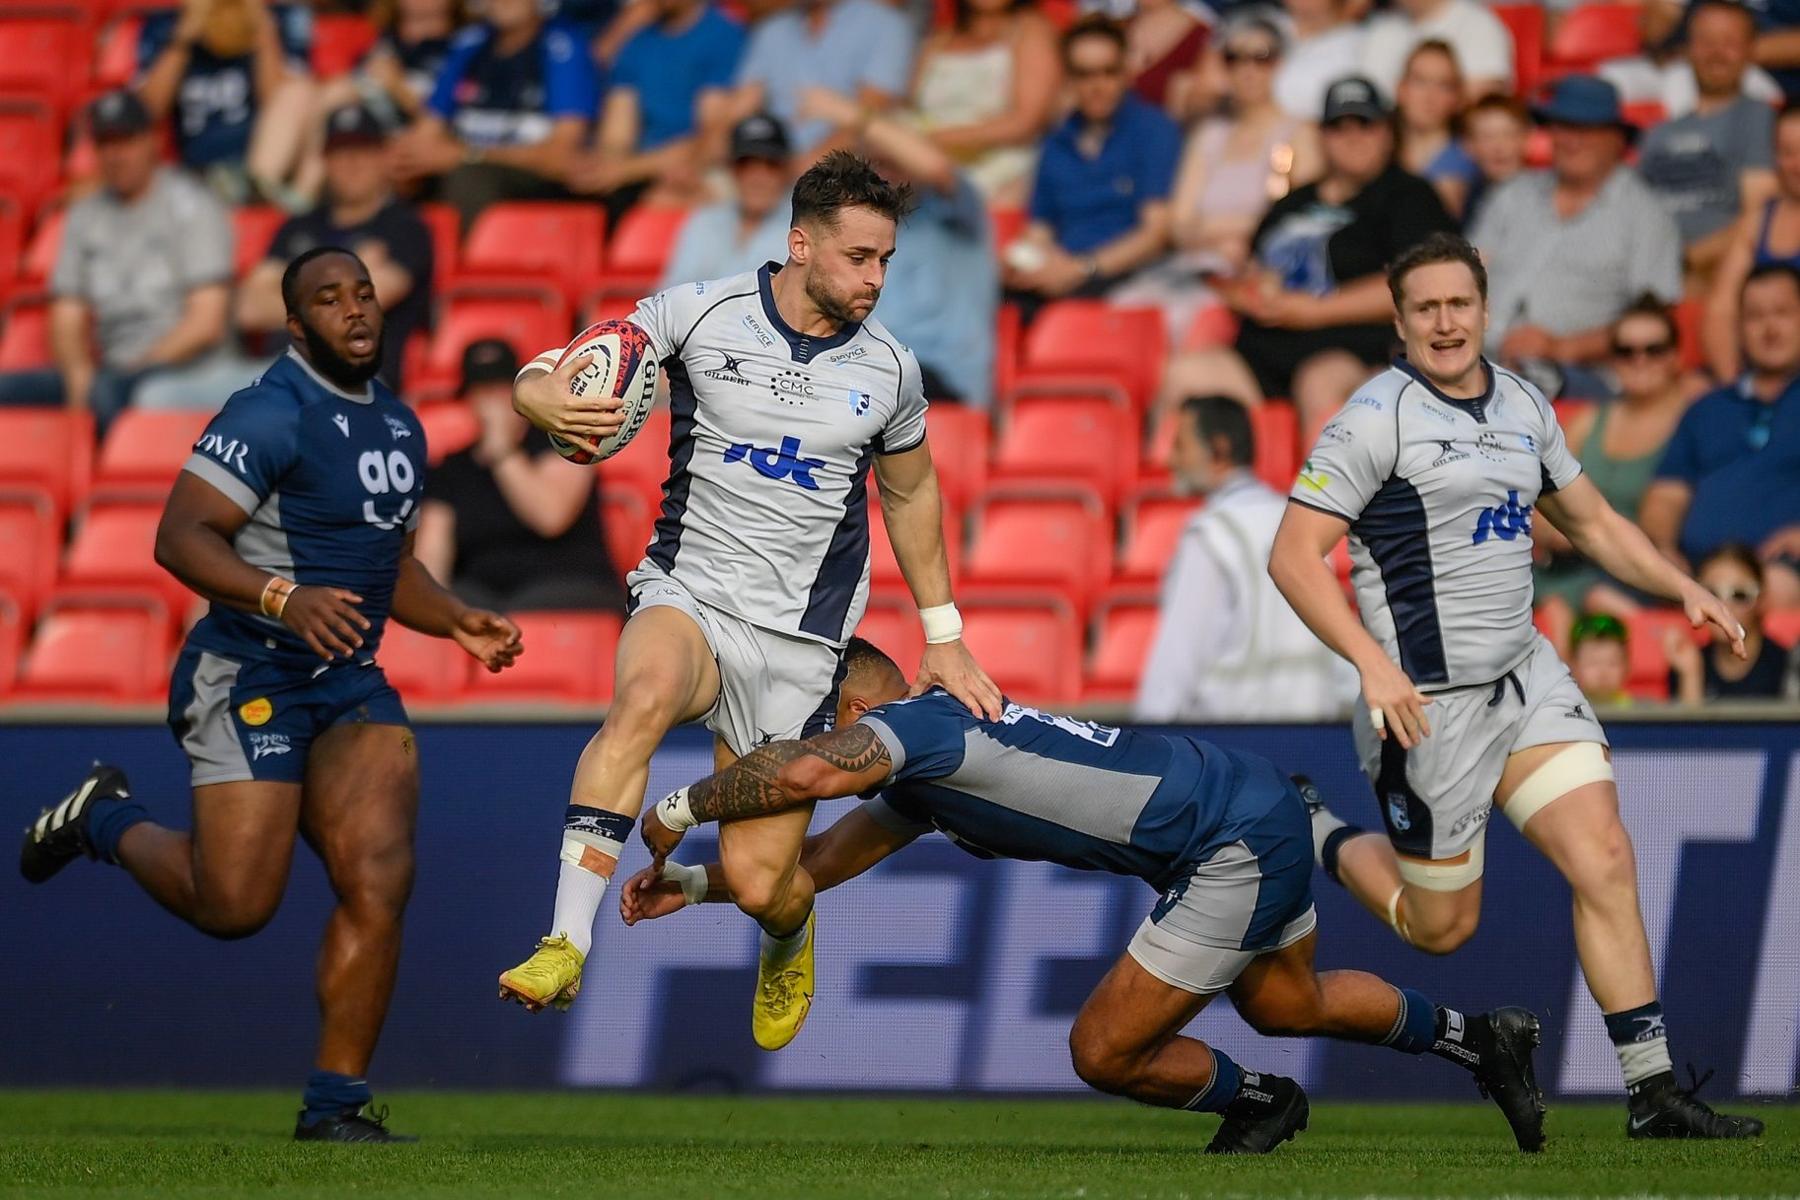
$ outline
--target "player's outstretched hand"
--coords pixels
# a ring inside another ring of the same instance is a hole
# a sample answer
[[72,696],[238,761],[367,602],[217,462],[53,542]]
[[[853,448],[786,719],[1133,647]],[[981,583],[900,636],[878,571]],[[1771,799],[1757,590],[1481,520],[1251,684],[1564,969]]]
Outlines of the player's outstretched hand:
[[598,441],[616,432],[624,422],[622,399],[614,396],[578,396],[570,389],[573,378],[593,363],[592,355],[577,355],[546,374],[531,375],[514,386],[514,408],[537,428],[560,436],[596,454]]
[[341,588],[311,585],[302,585],[294,588],[281,612],[281,622],[301,637],[312,650],[328,661],[341,657],[350,658],[363,644],[362,632],[370,628],[370,623],[355,606],[363,601],[361,596]]
[[521,633],[517,626],[502,614],[480,608],[468,608],[462,612],[452,636],[457,643],[491,673],[498,673],[511,665],[523,651]]
[[660,819],[656,805],[644,810],[640,820],[640,834],[653,859],[653,867],[658,868],[680,844],[684,835],[683,831],[672,830]]
[[1733,618],[1722,601],[1697,583],[1690,581],[1681,598],[1686,616],[1693,628],[1697,629],[1710,625],[1730,646],[1735,656],[1741,660],[1747,659],[1747,651],[1744,644],[1745,631],[1740,623]]
[[656,866],[641,869],[629,879],[621,890],[619,900],[621,917],[626,925],[634,925],[640,921],[654,919],[678,911],[688,904],[679,881],[664,878]]
[[1361,672],[1362,694],[1378,737],[1382,740],[1395,736],[1404,750],[1410,750],[1431,733],[1423,708],[1433,702],[1431,697],[1422,694],[1400,668],[1383,657],[1379,663]]
[[909,696],[918,696],[933,686],[940,686],[965,705],[974,715],[997,721],[1003,713],[1002,694],[997,686],[975,660],[965,643],[960,640],[927,645],[922,656],[918,675],[912,685]]

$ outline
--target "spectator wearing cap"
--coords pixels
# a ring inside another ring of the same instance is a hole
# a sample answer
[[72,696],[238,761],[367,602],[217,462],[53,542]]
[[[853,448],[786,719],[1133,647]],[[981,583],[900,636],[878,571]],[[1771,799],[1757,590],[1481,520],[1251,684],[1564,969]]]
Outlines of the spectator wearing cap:
[[758,268],[768,261],[786,261],[790,211],[787,203],[795,172],[791,148],[783,122],[768,113],[758,113],[744,119],[733,129],[729,149],[734,196],[696,210],[685,220],[665,267],[662,287],[725,277]]
[[704,96],[722,93],[731,86],[746,38],[741,25],[707,0],[646,0],[656,19],[625,42],[614,60],[601,113],[595,148],[572,169],[569,185],[578,192],[603,195],[613,219],[642,198],[654,203],[687,204],[698,189],[697,115]]
[[1005,283],[1028,313],[1047,300],[1074,295],[1101,296],[1167,252],[1171,225],[1170,197],[1181,149],[1179,128],[1164,113],[1131,91],[1126,65],[1126,39],[1122,28],[1104,16],[1085,16],[1062,35],[1063,62],[1074,96],[1074,111],[1047,135],[1041,148],[1029,209],[1030,222],[1020,238],[1004,249]]
[[88,125],[95,141],[101,188],[70,206],[51,283],[49,330],[55,369],[0,374],[0,403],[54,405],[93,410],[102,429],[130,403],[160,407],[217,407],[247,379],[232,376],[225,346],[233,263],[232,224],[216,197],[186,173],[160,164],[160,139],[149,110],[132,92],[116,90],[97,99],[88,110]]
[[537,0],[487,0],[485,20],[464,30],[455,39],[425,111],[395,142],[395,173],[403,183],[439,178],[443,198],[458,210],[465,232],[482,209],[502,200],[566,199],[565,177],[598,106],[597,71],[579,31],[545,17]]
[[1392,115],[1372,81],[1355,76],[1337,81],[1328,91],[1320,125],[1325,175],[1275,201],[1251,236],[1252,259],[1243,273],[1215,281],[1215,289],[1241,316],[1234,348],[1207,350],[1175,358],[1166,375],[1164,408],[1201,389],[1226,393],[1253,407],[1273,397],[1291,397],[1299,413],[1302,444],[1311,445],[1320,427],[1393,351],[1393,308],[1385,280],[1385,265],[1429,233],[1454,229],[1454,223],[1431,185],[1397,165]]
[[1469,101],[1487,94],[1512,92],[1514,47],[1510,30],[1482,3],[1472,0],[1398,0],[1388,12],[1371,20],[1362,48],[1362,72],[1390,98],[1394,95],[1409,57],[1422,42],[1435,40],[1449,44],[1461,66]]
[[808,164],[848,139],[832,139],[829,124],[801,118],[800,96],[808,86],[822,87],[847,96],[871,111],[889,108],[907,95],[917,38],[909,20],[895,8],[878,0],[802,0],[763,19],[752,31],[731,92],[703,105],[702,123],[714,131],[714,146],[739,119],[759,111],[768,111],[787,124],[795,149]]
[[865,114],[853,101],[824,89],[812,89],[802,99],[802,113],[829,122],[834,129],[857,133],[861,148],[885,176],[912,184],[918,201],[899,234],[901,250],[890,261],[879,301],[883,324],[912,351],[920,366],[925,397],[931,401],[951,401],[984,408],[991,404],[994,379],[994,328],[999,299],[999,282],[986,201],[974,181],[935,141],[911,123],[887,114]]
[[183,0],[180,7],[146,14],[137,41],[139,68],[135,89],[156,118],[173,116],[176,145],[181,164],[202,175],[226,203],[240,203],[257,195],[282,201],[302,161],[309,114],[313,109],[316,86],[311,77],[312,11],[305,3],[269,4],[262,0]]
[[389,134],[372,109],[353,103],[327,115],[324,157],[326,181],[325,200],[310,212],[289,218],[277,232],[266,258],[252,270],[239,291],[236,304],[237,326],[247,334],[262,335],[285,329],[287,313],[280,291],[281,276],[288,262],[316,246],[334,246],[354,251],[367,266],[385,315],[382,379],[398,392],[402,385],[402,366],[406,342],[428,324],[434,265],[432,235],[412,205],[394,196],[390,181]]
[[1740,336],[1745,372],[1742,377],[1705,395],[1688,408],[1676,428],[1641,506],[1638,522],[1660,550],[1681,565],[1701,562],[1726,542],[1744,542],[1754,547],[1765,568],[1764,588],[1773,608],[1800,606],[1800,271],[1777,263],[1753,271],[1743,287],[1740,302]]
[[1694,110],[1656,125],[1643,136],[1636,168],[1646,183],[1664,201],[1680,230],[1686,268],[1704,280],[1728,251],[1734,224],[1750,196],[1759,199],[1773,191],[1772,158],[1774,115],[1768,104],[1746,97],[1742,88],[1754,41],[1754,16],[1731,0],[1699,0],[1689,19],[1687,53],[1699,93]]
[[594,472],[566,463],[551,446],[547,435],[531,427],[512,407],[512,380],[520,364],[511,346],[497,338],[474,341],[464,352],[462,368],[463,401],[473,408],[481,432],[473,446],[449,455],[429,474],[414,554],[467,603],[503,610],[624,610],[624,591],[604,540]]
[[1574,680],[1590,703],[1597,706],[1616,707],[1630,705],[1631,697],[1625,688],[1629,677],[1629,635],[1626,625],[1617,617],[1606,613],[1583,613],[1573,621],[1570,634],[1569,666]]
[[1610,328],[1624,310],[1646,294],[1671,305],[1682,297],[1681,241],[1672,216],[1623,158],[1636,131],[1624,121],[1615,88],[1593,76],[1568,76],[1557,82],[1547,103],[1534,114],[1551,132],[1551,168],[1524,172],[1490,194],[1468,233],[1488,264],[1490,283],[1488,353],[1501,361],[1539,375],[1548,392],[1595,399],[1610,393],[1610,383],[1596,371],[1610,352]]

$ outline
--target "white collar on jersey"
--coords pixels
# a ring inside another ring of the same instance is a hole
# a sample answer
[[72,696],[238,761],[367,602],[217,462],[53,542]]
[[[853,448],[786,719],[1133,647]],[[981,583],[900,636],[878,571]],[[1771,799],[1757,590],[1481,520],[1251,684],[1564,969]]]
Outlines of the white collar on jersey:
[[335,396],[351,402],[365,405],[373,403],[374,397],[372,386],[365,384],[361,394],[348,392],[325,378],[298,352],[296,347],[290,346],[286,352],[286,356],[296,363],[318,385]]

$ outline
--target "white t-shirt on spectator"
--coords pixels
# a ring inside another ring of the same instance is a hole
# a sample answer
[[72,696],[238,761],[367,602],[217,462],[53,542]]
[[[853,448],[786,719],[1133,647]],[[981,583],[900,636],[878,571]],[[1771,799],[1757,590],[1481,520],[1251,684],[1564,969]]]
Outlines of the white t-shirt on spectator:
[[1326,91],[1334,81],[1359,72],[1365,34],[1359,25],[1345,24],[1309,38],[1294,38],[1291,34],[1273,83],[1276,101],[1285,112],[1296,118],[1316,122],[1321,118]]
[[1363,48],[1363,71],[1390,99],[1402,74],[1408,55],[1419,43],[1430,40],[1444,40],[1454,49],[1465,80],[1501,79],[1510,87],[1513,80],[1514,48],[1510,31],[1488,8],[1474,0],[1448,0],[1436,13],[1417,23],[1403,13],[1389,13],[1371,20]]
[[[1669,119],[1693,112],[1698,103],[1698,88],[1691,65],[1683,58],[1660,65],[1643,56],[1608,61],[1599,67],[1598,74],[1618,90],[1622,104],[1640,104],[1661,102]],[[1741,92],[1749,98],[1773,105],[1781,102],[1783,95],[1780,85],[1761,67],[1750,65],[1744,75]]]

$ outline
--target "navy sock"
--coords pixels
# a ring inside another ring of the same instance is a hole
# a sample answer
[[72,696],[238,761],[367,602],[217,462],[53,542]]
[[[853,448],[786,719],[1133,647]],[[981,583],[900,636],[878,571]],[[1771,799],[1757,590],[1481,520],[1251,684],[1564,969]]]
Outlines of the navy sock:
[[1187,1110],[1217,1112],[1222,1111],[1237,1098],[1243,1079],[1242,1069],[1224,1052],[1216,1047],[1210,1047],[1214,1062],[1214,1071],[1208,1085],[1183,1106]]
[[323,1119],[358,1109],[372,1100],[372,1093],[366,1081],[338,1073],[319,1070],[309,1076],[303,1096],[304,1111],[301,1116],[301,1124],[310,1126]]
[[[1432,1049],[1439,1031],[1438,1008],[1428,997],[1411,988],[1397,988],[1399,1007],[1393,1026],[1379,1042],[1408,1054],[1422,1054]],[[1455,1014],[1459,1031],[1461,1026],[1461,1015]]]
[[88,837],[100,860],[117,865],[119,843],[125,832],[135,824],[150,821],[150,815],[145,807],[133,800],[103,798],[93,801],[88,817]]
[[1629,1091],[1634,1092],[1647,1082],[1672,1070],[1662,1007],[1658,1000],[1634,1009],[1603,1015],[1605,1026],[1619,1059],[1623,1077]]
[[1334,882],[1342,883],[1338,873],[1338,856],[1344,841],[1368,832],[1361,828],[1349,825],[1345,825],[1333,831],[1326,837],[1321,850],[1321,867]]

